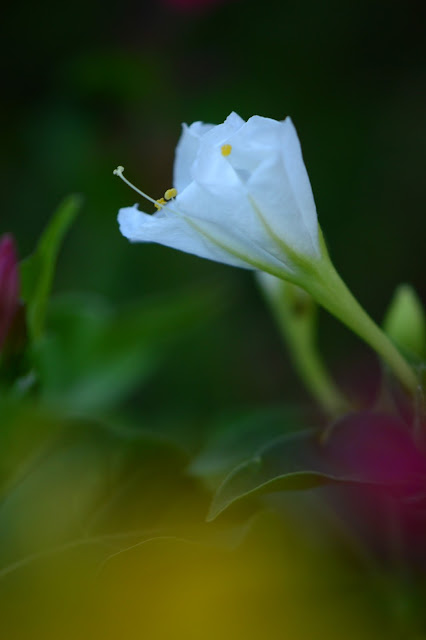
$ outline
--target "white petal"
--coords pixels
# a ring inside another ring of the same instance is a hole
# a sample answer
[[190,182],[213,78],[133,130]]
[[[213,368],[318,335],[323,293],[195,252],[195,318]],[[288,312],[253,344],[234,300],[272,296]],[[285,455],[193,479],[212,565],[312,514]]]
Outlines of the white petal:
[[[301,154],[300,147],[294,128],[290,122],[290,128],[280,131],[281,143],[278,150],[267,156],[256,170],[251,175],[247,183],[247,187],[259,210],[275,233],[288,245],[294,250],[302,254],[318,257],[320,253],[318,233],[317,213],[309,181]],[[291,154],[297,165],[297,171],[292,171],[287,160]]]
[[118,217],[121,233],[132,242],[154,242],[208,259],[242,268],[267,270],[277,274],[285,272],[285,265],[276,257],[268,253],[264,246],[257,245],[250,239],[207,219],[195,217],[187,217],[179,212],[169,212],[165,206],[158,214],[150,215],[138,210],[136,206],[120,209]]
[[228,141],[229,137],[231,136],[243,126],[245,122],[239,115],[234,112],[232,112],[223,123],[212,128],[203,137],[203,141],[213,146],[220,146]]
[[259,243],[264,242],[267,246],[270,241],[265,234],[265,228],[248,199],[248,194],[246,186],[227,159],[220,153],[220,148],[207,146],[203,139],[200,148],[200,152],[193,167],[194,182],[183,192],[177,198],[178,207],[189,216],[194,216],[213,221],[242,235],[251,237],[254,242]]
[[192,178],[191,168],[199,149],[201,139],[205,138],[207,142],[213,146],[217,146],[226,141],[228,137],[242,126],[244,122],[236,113],[232,112],[227,118],[223,124],[219,125],[206,124],[201,122],[194,122],[189,126],[183,123],[183,130],[176,149],[174,167],[173,183],[176,189],[180,192],[191,182]]
[[279,147],[281,140],[281,134],[283,127],[283,123],[267,118],[259,116],[253,116],[229,138],[228,142],[232,147],[231,153],[228,157],[229,162],[238,170],[242,170],[253,171],[267,155],[274,152]]
[[197,217],[217,223],[240,237],[248,240],[256,246],[261,246],[271,255],[277,258],[290,269],[291,260],[283,254],[283,249],[268,227],[288,245],[309,255],[317,255],[311,237],[301,216],[287,177],[281,152],[281,145],[277,144],[278,151],[272,156],[268,156],[245,184],[228,160],[229,156],[224,157],[218,147],[211,148],[203,139],[200,145],[200,151],[193,167],[194,182],[178,196],[177,201],[180,210],[190,217]]
[[316,208],[312,189],[306,168],[304,162],[300,142],[295,128],[289,116],[283,123],[285,130],[283,144],[283,152],[285,167],[295,198],[297,202],[306,227],[310,233],[313,244],[317,247],[319,253],[318,236],[318,224]]
[[119,209],[118,220],[121,233],[132,242],[153,242],[212,260],[244,268],[251,268],[246,263],[230,254],[207,239],[206,236],[197,231],[188,223],[184,217],[172,213],[165,215],[163,211],[157,214],[149,215],[139,210],[136,206]]
[[214,125],[196,122],[189,126],[183,123],[183,128],[181,136],[177,145],[175,155],[173,183],[178,192],[182,191],[192,180],[191,173],[191,167],[194,161],[198,151],[201,137],[208,131],[214,127]]
[[266,159],[251,176],[247,184],[253,204],[277,237],[281,238],[283,242],[295,251],[306,255],[317,256],[317,243],[314,244],[310,231],[306,227],[303,217],[302,217],[285,171],[282,158],[278,153],[274,156]]

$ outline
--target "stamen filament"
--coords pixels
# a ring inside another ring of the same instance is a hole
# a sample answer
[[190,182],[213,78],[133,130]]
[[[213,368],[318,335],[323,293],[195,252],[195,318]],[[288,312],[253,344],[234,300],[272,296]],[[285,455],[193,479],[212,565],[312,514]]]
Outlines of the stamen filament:
[[119,177],[131,188],[140,195],[146,199],[151,202],[158,208],[158,201],[157,201],[146,194],[134,186],[123,174],[124,170],[124,166],[118,166],[113,172],[113,174]]

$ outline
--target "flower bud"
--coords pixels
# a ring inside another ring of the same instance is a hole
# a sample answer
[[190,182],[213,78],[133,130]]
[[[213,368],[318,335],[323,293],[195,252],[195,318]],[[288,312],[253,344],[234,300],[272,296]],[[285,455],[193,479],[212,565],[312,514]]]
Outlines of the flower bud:
[[19,280],[18,265],[15,244],[12,236],[7,234],[0,237],[0,349],[2,349],[19,307]]
[[396,290],[386,315],[384,322],[384,329],[388,336],[402,349],[408,354],[423,359],[426,355],[426,316],[422,304],[415,291],[412,287],[406,284],[402,284]]

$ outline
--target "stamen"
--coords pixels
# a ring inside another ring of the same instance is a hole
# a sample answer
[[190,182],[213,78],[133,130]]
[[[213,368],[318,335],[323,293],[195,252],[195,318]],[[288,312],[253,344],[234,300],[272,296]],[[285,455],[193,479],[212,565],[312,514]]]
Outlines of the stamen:
[[157,206],[158,202],[137,188],[129,181],[125,178],[123,174],[124,170],[124,166],[118,166],[113,172],[113,174],[119,177],[129,186],[140,195],[146,199],[154,204],[157,208],[162,208]]
[[175,188],[171,188],[165,191],[164,198],[167,200],[171,200],[171,199],[176,197],[177,195],[177,191]]
[[154,203],[156,208],[159,210],[166,204],[166,200],[164,198],[160,198]]
[[221,151],[222,155],[225,156],[225,157],[230,155],[232,150],[232,145],[228,144],[224,144],[223,146],[222,144]]

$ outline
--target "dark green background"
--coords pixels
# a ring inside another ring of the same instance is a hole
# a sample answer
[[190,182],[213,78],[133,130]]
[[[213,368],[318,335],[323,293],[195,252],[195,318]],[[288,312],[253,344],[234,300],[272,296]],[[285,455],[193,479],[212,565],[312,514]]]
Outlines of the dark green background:
[[[130,245],[118,232],[116,217],[118,207],[133,204],[135,196],[111,174],[117,164],[124,164],[128,178],[157,198],[170,185],[174,149],[183,121],[203,120],[219,123],[234,109],[244,118],[258,114],[280,119],[290,114],[298,129],[323,228],[335,263],[345,280],[377,321],[381,319],[397,282],[410,281],[424,297],[426,119],[425,10],[410,1],[371,2],[364,0],[337,1],[221,1],[197,10],[181,10],[163,2],[95,2],[76,0],[71,3],[12,3],[3,17],[2,127],[1,180],[2,187],[1,230],[15,233],[22,257],[29,253],[48,218],[64,195],[77,191],[85,196],[84,210],[64,246],[55,286],[57,291],[83,290],[99,293],[117,305],[199,283],[224,283],[226,307],[171,354],[167,365],[139,396],[145,408],[160,402],[205,413],[216,407],[304,400],[304,393],[296,380],[249,273],[205,261],[158,246]],[[370,351],[325,314],[320,317],[323,349],[339,381],[354,393],[369,396],[377,367]]]

